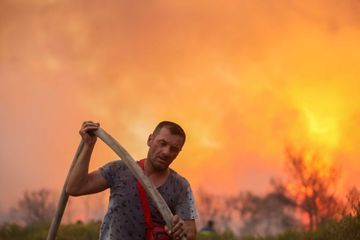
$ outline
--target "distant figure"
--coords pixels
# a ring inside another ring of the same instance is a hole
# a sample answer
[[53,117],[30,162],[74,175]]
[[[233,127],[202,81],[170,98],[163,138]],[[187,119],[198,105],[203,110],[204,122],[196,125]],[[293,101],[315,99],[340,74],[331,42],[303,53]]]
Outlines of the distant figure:
[[198,238],[201,240],[213,240],[218,239],[217,235],[214,228],[214,222],[213,220],[209,220],[205,226],[200,230],[198,234]]
[[201,232],[205,232],[214,233],[215,231],[214,226],[214,222],[213,220],[209,220],[207,223],[207,225],[201,229]]

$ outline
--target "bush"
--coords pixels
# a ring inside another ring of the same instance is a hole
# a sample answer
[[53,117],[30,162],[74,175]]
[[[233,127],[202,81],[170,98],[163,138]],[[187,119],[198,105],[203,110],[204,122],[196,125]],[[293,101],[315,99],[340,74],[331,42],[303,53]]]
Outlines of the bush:
[[278,235],[274,236],[260,237],[256,237],[252,236],[242,237],[241,240],[360,240],[360,216],[347,216],[339,221],[328,221],[319,227],[316,231],[310,232],[298,231],[294,230],[290,230]]
[[212,233],[208,232],[199,232],[197,236],[196,240],[235,240],[237,239],[235,235],[230,231],[226,231],[221,234]]
[[[339,221],[329,221],[319,227],[316,231],[310,232],[306,232],[294,230],[290,230],[274,236],[243,236],[240,240],[360,240],[360,216],[347,216]],[[45,240],[49,229],[49,224],[35,224],[24,227],[14,224],[7,224],[0,226],[0,240]],[[98,222],[90,222],[85,224],[81,223],[61,225],[57,235],[57,240],[97,240],[99,235],[100,223]],[[221,234],[198,234],[197,240],[235,240],[237,239],[231,231],[227,231]]]
[[354,217],[350,216],[346,216],[338,222],[334,221],[329,221],[327,222],[317,230],[317,236],[319,240],[345,240],[343,239],[350,240],[359,240],[360,238],[360,216],[356,216]]
[[99,233],[100,223],[96,222],[90,222],[85,224],[81,223],[62,225],[60,227],[57,236],[57,240],[97,240],[99,237]]
[[47,233],[49,226],[50,225],[44,224],[36,224],[25,227],[20,226],[15,224],[5,224],[0,227],[0,239],[3,240],[41,240],[46,239]]
[[[46,239],[49,229],[49,224],[41,224],[31,225],[24,227],[14,224],[5,224],[0,227],[0,240],[42,240]],[[97,240],[99,235],[99,231],[100,223],[94,222],[90,222],[86,224],[79,223],[75,224],[71,224],[61,225],[58,231],[56,239],[59,240]]]

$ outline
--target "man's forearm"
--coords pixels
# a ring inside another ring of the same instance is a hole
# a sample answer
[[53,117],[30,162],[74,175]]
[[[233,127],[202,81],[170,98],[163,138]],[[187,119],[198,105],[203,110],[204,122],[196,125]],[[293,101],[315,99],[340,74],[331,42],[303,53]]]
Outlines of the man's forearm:
[[81,188],[85,185],[88,180],[89,170],[89,164],[92,152],[94,148],[94,144],[84,144],[84,145],[78,157],[78,160],[70,174],[68,183],[66,189],[67,193],[71,195],[80,195],[81,193]]
[[187,230],[187,240],[195,240],[196,238],[197,231],[196,228],[195,220],[185,220],[185,222]]

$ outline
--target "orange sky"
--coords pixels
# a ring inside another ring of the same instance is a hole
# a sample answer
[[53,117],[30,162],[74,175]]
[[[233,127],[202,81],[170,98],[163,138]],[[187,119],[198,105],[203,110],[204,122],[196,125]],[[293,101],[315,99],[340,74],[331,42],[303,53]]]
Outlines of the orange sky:
[[[195,191],[200,187],[221,194],[228,194],[248,190],[262,192],[268,189],[270,176],[284,176],[284,148],[289,145],[299,148],[305,147],[320,152],[325,162],[341,164],[343,190],[350,186],[359,186],[360,98],[359,94],[360,84],[360,2],[351,0],[283,1],[268,0],[240,1],[230,0],[220,5],[218,1],[99,1],[41,0],[1,0],[0,5],[0,130],[2,134],[0,148],[0,212],[14,204],[24,190],[34,190],[43,187],[60,190],[79,140],[77,131],[83,120],[93,119],[100,122],[105,129],[121,142],[136,159],[146,154],[146,138],[158,121],[165,119],[179,122],[188,133],[188,142],[173,167],[189,179]],[[100,143],[90,167],[94,169],[117,157]]]

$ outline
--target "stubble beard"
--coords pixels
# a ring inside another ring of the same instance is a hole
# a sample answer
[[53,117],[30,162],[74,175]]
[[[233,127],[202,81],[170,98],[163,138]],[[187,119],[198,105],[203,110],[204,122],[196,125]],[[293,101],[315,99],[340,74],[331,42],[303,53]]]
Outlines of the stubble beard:
[[168,165],[167,160],[164,160],[159,157],[149,158],[152,168],[157,172],[162,172],[166,171],[169,167],[169,163]]

